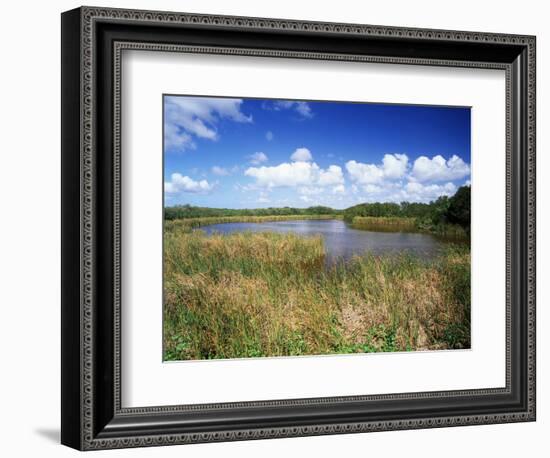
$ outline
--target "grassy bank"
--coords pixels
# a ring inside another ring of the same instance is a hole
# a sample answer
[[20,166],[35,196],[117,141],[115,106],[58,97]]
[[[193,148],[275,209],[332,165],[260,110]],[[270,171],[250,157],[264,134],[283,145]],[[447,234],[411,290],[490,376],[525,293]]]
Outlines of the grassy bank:
[[351,224],[352,227],[357,229],[387,232],[411,232],[417,230],[415,218],[391,217],[354,217]]
[[190,205],[177,205],[165,207],[164,216],[165,220],[212,217],[237,217],[262,216],[315,215],[339,215],[343,216],[344,211],[318,205],[305,208],[285,207],[275,207],[242,209],[199,207]]
[[181,230],[188,230],[208,225],[216,224],[240,222],[253,223],[258,223],[282,221],[303,220],[315,220],[342,219],[342,215],[335,215],[330,214],[326,215],[281,215],[259,216],[247,216],[243,215],[239,216],[202,217],[170,220],[165,220],[165,232],[171,232]]
[[[180,221],[167,223],[165,233],[165,267],[164,350],[165,359],[172,360],[366,352],[433,349],[469,348],[470,286],[470,256],[467,247],[452,247],[444,255],[429,263],[410,255],[354,257],[351,261],[325,268],[323,238],[271,233],[241,233],[207,236],[201,231],[190,231],[190,225]],[[214,224],[201,219],[195,224]]]
[[355,216],[351,222],[352,227],[357,229],[384,232],[418,232],[429,233],[444,237],[460,240],[466,240],[470,237],[465,229],[458,225],[442,223],[435,225],[428,221],[416,218],[408,217],[359,217]]

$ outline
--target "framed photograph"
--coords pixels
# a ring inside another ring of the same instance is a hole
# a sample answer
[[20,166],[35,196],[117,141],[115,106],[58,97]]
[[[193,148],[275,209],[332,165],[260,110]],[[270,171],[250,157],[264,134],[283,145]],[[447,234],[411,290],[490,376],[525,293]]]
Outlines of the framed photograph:
[[535,419],[535,37],[515,35],[82,7],[62,14],[62,444],[82,450],[529,421]]

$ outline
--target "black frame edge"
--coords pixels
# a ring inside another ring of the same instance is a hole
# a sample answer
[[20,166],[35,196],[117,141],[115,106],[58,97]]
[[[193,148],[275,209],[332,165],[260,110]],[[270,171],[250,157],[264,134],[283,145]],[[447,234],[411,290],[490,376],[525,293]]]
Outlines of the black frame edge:
[[81,8],[62,13],[61,21],[61,163],[61,352],[61,444],[81,450],[81,393],[80,389],[81,375],[80,366],[81,362],[80,277],[81,268],[80,259],[80,179],[80,111],[80,52]]

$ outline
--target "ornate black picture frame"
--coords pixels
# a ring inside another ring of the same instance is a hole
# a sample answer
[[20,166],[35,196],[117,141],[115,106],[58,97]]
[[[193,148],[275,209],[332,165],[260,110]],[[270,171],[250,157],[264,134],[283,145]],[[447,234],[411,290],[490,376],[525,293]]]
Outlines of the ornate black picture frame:
[[[223,441],[497,423],[535,421],[535,37],[528,36],[282,20],[82,7],[62,14],[62,444],[82,450]],[[507,153],[506,302],[506,384],[505,388],[396,394],[134,408],[121,407],[120,298],[120,56],[123,49],[279,57],[499,69],[506,71],[506,149]]]

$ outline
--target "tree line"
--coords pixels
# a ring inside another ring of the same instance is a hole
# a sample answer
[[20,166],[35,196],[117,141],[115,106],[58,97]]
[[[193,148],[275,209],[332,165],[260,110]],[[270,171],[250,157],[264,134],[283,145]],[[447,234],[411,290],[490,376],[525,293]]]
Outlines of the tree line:
[[241,216],[278,216],[301,215],[339,215],[343,214],[343,210],[338,210],[323,206],[313,206],[306,208],[282,207],[276,207],[249,209],[240,209],[218,208],[200,207],[188,205],[178,205],[176,206],[166,207],[164,214],[166,220],[182,219],[189,218],[214,217]]
[[429,203],[404,202],[400,203],[364,203],[353,206],[346,209],[343,214],[345,221],[352,222],[354,217],[358,216],[363,217],[392,217],[415,218],[419,226],[430,227],[451,224],[459,225],[464,229],[469,232],[470,224],[471,190],[470,186],[461,186],[453,196],[441,196],[437,199]]
[[238,216],[311,215],[342,215],[345,221],[352,222],[354,217],[358,216],[365,217],[394,217],[415,218],[419,227],[434,227],[449,224],[459,225],[468,232],[470,228],[470,209],[471,203],[470,186],[461,186],[453,196],[441,196],[437,199],[429,203],[403,202],[399,203],[362,203],[343,210],[339,210],[324,206],[313,206],[306,208],[284,207],[275,207],[251,209],[238,209],[199,207],[188,205],[178,205],[165,208],[164,215],[166,220],[171,220],[189,218]]

